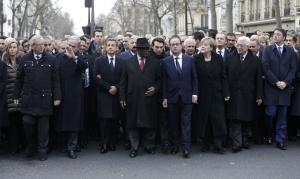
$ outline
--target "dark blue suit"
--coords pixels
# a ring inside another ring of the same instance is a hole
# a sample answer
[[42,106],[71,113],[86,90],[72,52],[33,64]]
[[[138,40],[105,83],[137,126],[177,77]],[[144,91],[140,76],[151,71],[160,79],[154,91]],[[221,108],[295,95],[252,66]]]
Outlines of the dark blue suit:
[[134,55],[130,52],[132,51],[125,51],[121,53],[118,57],[122,60],[127,60],[133,57]]
[[[110,94],[109,91],[111,86],[116,86],[119,91],[119,85],[121,77],[122,69],[122,60],[117,57],[114,60],[114,65],[113,70],[110,65],[110,61],[107,56],[102,56],[97,58],[95,62],[94,71],[94,77],[97,87],[97,111],[98,111],[97,115],[100,122],[100,129],[101,137],[100,135],[101,144],[106,144],[110,143],[112,145],[116,145],[118,121],[121,113],[118,94],[114,95]],[[100,74],[100,78],[96,77]]]
[[[269,137],[271,137],[272,121],[276,114],[277,113],[276,138],[277,143],[284,143],[286,139],[286,128],[287,108],[290,104],[291,92],[291,83],[295,77],[296,69],[296,59],[295,54],[293,49],[287,46],[283,46],[282,54],[280,55],[275,44],[267,47],[263,50],[262,61],[263,70],[265,75],[266,79],[264,87],[264,103],[266,106],[266,111],[265,109],[267,123],[269,130]],[[283,81],[287,84],[286,88],[282,90],[277,87],[276,84],[279,81]]]
[[168,118],[170,139],[173,145],[176,147],[179,145],[179,122],[181,125],[183,139],[183,143],[182,146],[185,151],[190,149],[191,122],[192,102],[192,95],[197,95],[198,91],[197,76],[195,68],[194,60],[193,58],[183,54],[182,57],[182,62],[181,73],[177,72],[173,56],[169,56],[165,58],[162,64],[163,78],[163,99],[167,99],[168,103]]

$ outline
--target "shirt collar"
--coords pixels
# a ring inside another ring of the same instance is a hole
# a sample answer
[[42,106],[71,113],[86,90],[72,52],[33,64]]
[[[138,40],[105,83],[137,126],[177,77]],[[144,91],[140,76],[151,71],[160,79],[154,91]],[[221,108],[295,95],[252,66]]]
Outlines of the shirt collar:
[[181,52],[178,56],[173,55],[174,60],[177,56],[178,58],[178,59],[182,59],[182,54]]
[[109,60],[112,58],[116,59],[115,58],[115,55],[112,56],[108,55],[107,56]]
[[281,47],[282,50],[284,45],[285,44],[278,45],[275,43],[276,48]]

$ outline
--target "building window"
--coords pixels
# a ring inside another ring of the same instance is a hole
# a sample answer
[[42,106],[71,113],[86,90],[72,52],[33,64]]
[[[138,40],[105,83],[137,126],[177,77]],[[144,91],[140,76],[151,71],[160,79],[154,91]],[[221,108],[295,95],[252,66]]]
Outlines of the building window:
[[8,26],[11,26],[11,20],[10,19],[6,22],[8,22]]
[[250,0],[250,14],[249,19],[250,21],[254,20],[254,8],[255,10],[254,4],[254,0]]
[[290,14],[290,0],[285,0],[284,11],[284,16],[289,16]]
[[274,18],[276,14],[275,13],[275,5],[272,5],[272,18]]
[[260,0],[256,0],[256,9],[255,18],[256,20],[260,20],[260,7],[261,9],[260,3],[261,1]]
[[266,19],[270,18],[270,5],[269,0],[265,0],[265,7],[264,18]]
[[201,27],[208,27],[208,15],[201,15]]

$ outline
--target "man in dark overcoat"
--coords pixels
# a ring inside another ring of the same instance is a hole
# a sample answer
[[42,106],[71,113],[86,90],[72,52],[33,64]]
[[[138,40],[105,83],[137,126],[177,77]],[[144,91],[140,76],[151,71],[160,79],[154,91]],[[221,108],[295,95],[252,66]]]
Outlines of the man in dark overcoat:
[[116,56],[117,48],[117,41],[114,39],[108,39],[106,42],[106,52],[107,54],[96,59],[95,63],[94,72],[94,77],[97,87],[97,114],[100,125],[100,153],[107,153],[109,149],[112,151],[116,150],[116,146],[118,131],[118,124],[121,112],[121,107],[119,101],[119,91],[120,87],[119,85],[121,76],[122,68],[122,60]]
[[6,96],[6,92],[7,74],[7,68],[5,63],[1,61],[0,62],[0,138],[1,136],[1,128],[7,124],[7,105],[6,100],[7,102]]
[[268,136],[271,140],[272,136],[273,122],[274,118],[277,116],[275,140],[278,148],[282,150],[286,150],[287,142],[286,144],[287,136],[286,132],[287,126],[287,109],[291,102],[291,91],[292,83],[295,77],[296,71],[296,58],[294,50],[288,46],[284,45],[284,41],[286,37],[286,32],[284,29],[276,28],[274,31],[273,39],[275,43],[272,45],[266,47],[263,52],[262,61],[263,70],[266,78],[266,81],[264,85],[264,100],[266,119],[266,124],[268,128]]
[[66,52],[61,54],[57,56],[57,63],[59,64],[59,68],[60,82],[62,94],[62,103],[59,110],[59,117],[58,124],[59,130],[67,133],[68,137],[67,142],[68,156],[73,159],[77,158],[77,154],[75,152],[78,142],[78,132],[83,129],[84,109],[84,91],[83,86],[84,82],[83,78],[84,76],[84,72],[88,65],[81,56],[77,53],[80,41],[78,37],[72,36],[68,38],[68,46]]
[[256,105],[261,105],[262,101],[262,88],[261,67],[259,59],[249,51],[250,38],[244,36],[239,38],[236,46],[238,50],[229,55],[225,61],[226,65],[226,71],[228,79],[230,94],[230,98],[228,102],[227,111],[227,117],[230,121],[230,135],[232,142],[232,151],[237,152],[241,151],[243,147],[244,148],[248,149],[250,146],[248,139],[250,132],[250,127],[249,122],[255,120],[255,115]]
[[137,156],[138,149],[140,142],[139,142],[142,137],[146,153],[154,153],[155,128],[157,124],[157,92],[161,86],[160,63],[159,61],[148,57],[149,49],[149,44],[146,38],[138,38],[136,45],[137,51],[137,55],[124,62],[124,68],[122,74],[121,80],[120,97],[120,102],[123,108],[127,108],[127,127],[130,141],[132,149],[131,148],[130,157],[132,158]]
[[[32,157],[35,153],[35,148],[36,137],[38,138],[38,143],[39,161],[47,160],[47,156],[49,137],[49,118],[53,113],[53,105],[56,106],[60,105],[61,95],[58,71],[55,57],[44,52],[44,39],[40,36],[36,35],[31,38],[30,43],[32,51],[22,57],[18,68],[14,96],[14,103],[18,105],[18,100],[21,96],[22,101],[21,108],[21,112],[23,115],[23,121],[27,142],[26,157]],[[38,132],[37,137],[34,131],[36,131],[35,126],[37,124]]]

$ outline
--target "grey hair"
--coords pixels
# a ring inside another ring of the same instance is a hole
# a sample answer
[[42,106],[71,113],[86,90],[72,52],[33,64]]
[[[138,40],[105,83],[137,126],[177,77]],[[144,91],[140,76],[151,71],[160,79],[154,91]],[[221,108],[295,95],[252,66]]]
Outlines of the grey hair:
[[44,38],[42,36],[38,35],[34,35],[29,41],[30,46],[31,45],[33,45],[39,40],[44,40]]
[[248,45],[250,45],[250,38],[245,36],[242,36],[238,38],[238,42],[244,45],[250,46]]
[[193,39],[188,38],[188,40],[187,38],[184,42],[184,46],[188,45],[186,44],[189,43],[194,43],[192,44],[196,45],[196,41]]
[[75,41],[78,45],[80,42],[80,37],[78,36],[73,35],[73,36],[68,37],[68,41]]

